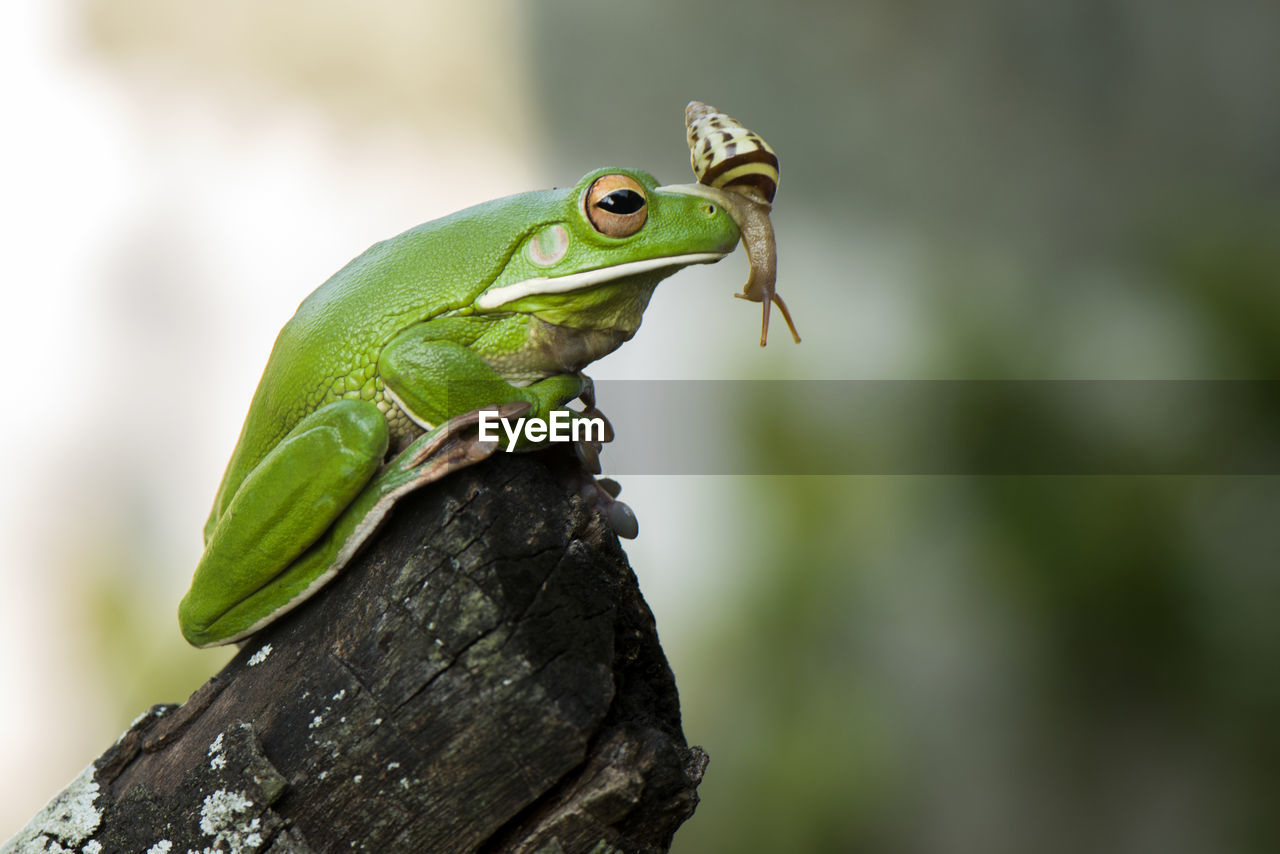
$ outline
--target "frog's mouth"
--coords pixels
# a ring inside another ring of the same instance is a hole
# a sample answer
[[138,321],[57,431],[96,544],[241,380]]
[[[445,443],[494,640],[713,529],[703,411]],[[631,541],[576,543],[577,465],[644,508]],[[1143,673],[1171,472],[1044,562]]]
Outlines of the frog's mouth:
[[659,258],[648,259],[556,277],[535,277],[488,291],[479,296],[476,301],[476,306],[481,309],[489,310],[526,297],[571,292],[585,289],[604,283],[670,266],[682,267],[693,264],[716,262],[729,252],[703,252]]

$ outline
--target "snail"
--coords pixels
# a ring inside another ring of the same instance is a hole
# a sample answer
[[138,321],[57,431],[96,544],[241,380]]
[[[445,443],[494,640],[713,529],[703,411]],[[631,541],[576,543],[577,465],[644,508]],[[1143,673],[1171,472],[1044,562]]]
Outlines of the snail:
[[761,346],[766,346],[771,305],[778,306],[797,344],[801,340],[785,303],[776,291],[776,245],[770,216],[771,204],[778,186],[778,159],[772,147],[758,134],[748,129],[735,119],[702,102],[692,101],[686,107],[685,117],[692,169],[700,184],[687,186],[690,193],[700,195],[723,206],[737,223],[750,266],[748,279],[741,293],[735,293],[734,297],[763,303]]

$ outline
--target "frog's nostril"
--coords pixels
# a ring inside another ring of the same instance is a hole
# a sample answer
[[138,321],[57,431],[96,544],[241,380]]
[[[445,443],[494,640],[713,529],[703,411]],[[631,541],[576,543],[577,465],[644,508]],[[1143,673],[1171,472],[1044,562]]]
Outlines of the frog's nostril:
[[711,216],[715,215],[717,213],[717,209],[715,205],[710,203],[703,204],[703,210],[706,215]]

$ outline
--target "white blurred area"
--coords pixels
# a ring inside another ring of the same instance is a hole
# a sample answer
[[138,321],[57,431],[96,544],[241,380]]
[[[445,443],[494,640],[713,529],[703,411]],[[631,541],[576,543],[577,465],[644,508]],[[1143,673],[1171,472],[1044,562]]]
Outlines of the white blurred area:
[[[0,488],[0,633],[0,841],[9,837],[153,702],[180,702],[223,664],[229,653],[191,650],[177,633],[175,611],[199,556],[204,519],[276,333],[307,293],[369,244],[470,204],[520,191],[572,182],[589,169],[611,163],[652,169],[663,182],[687,181],[680,100],[633,121],[671,121],[671,147],[637,163],[620,161],[613,144],[630,133],[623,103],[597,114],[587,98],[581,120],[608,124],[607,142],[569,173],[554,172],[529,50],[529,8],[515,0],[473,5],[229,0],[212,7],[153,0],[56,0],[7,4],[0,13],[0,84],[14,121],[2,137],[6,281],[0,352],[19,391],[6,402],[0,440],[9,460]],[[918,285],[904,266],[905,248],[869,223],[829,222],[795,204],[776,211],[789,302],[807,344],[798,348],[777,331],[764,351],[758,345],[759,307],[730,298],[747,276],[742,252],[717,265],[687,270],[656,292],[638,338],[591,369],[597,379],[831,378],[912,376],[920,372]],[[696,672],[693,641],[708,631],[703,602],[722,599],[753,547],[741,521],[769,540],[768,503],[733,478],[623,477],[625,498],[640,516],[641,537],[626,545],[677,675]]]
[[534,168],[540,141],[528,110],[514,3],[415,6],[382,0],[363,4],[230,2],[207,6],[138,0],[72,3],[47,0],[5,4],[0,16],[0,58],[8,127],[2,138],[5,281],[0,346],[10,382],[0,433],[6,459],[0,490],[0,572],[8,592],[0,600],[0,840],[8,837],[152,702],[179,702],[224,662],[226,656],[187,650],[177,634],[174,612],[200,551],[200,528],[275,334],[305,294],[367,245],[421,222],[482,200],[551,183]]

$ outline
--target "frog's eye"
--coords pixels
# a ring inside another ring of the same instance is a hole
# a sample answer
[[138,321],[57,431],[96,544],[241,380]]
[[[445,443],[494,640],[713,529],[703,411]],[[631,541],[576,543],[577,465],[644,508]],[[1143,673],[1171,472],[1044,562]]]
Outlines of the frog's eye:
[[585,212],[592,226],[603,235],[616,238],[627,237],[639,231],[647,220],[647,200],[643,186],[629,176],[621,174],[613,174],[600,177],[588,188],[584,201]]

